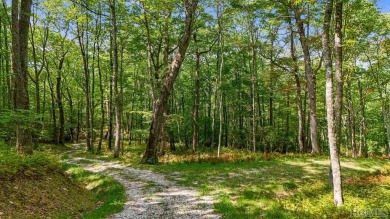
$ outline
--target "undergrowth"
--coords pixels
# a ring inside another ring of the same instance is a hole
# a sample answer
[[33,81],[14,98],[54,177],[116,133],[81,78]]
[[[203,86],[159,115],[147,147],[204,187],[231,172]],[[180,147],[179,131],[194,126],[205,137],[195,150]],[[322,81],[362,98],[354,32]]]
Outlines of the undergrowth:
[[[381,209],[386,209],[390,212],[390,166],[387,159],[379,158],[354,158],[343,157],[341,161],[345,204],[341,207],[335,207],[333,200],[333,192],[329,180],[329,166],[330,162],[327,155],[317,156],[306,154],[298,154],[258,153],[254,154],[250,151],[222,148],[222,154],[218,157],[215,149],[204,149],[193,155],[190,149],[180,148],[174,152],[167,152],[160,157],[160,165],[138,165],[145,147],[131,145],[127,147],[123,156],[115,160],[123,164],[155,171],[164,174],[170,179],[184,186],[195,188],[203,195],[211,195],[217,199],[215,206],[216,211],[222,214],[224,218],[238,219],[255,218],[344,218],[364,218],[364,213]],[[99,155],[93,155],[83,151],[78,151],[78,156],[108,160],[113,160],[111,151],[105,150]]]
[[[53,146],[48,146],[47,149],[34,151],[33,155],[29,156],[19,156],[12,147],[0,142],[0,217],[11,218],[104,218],[123,209],[125,198],[125,192],[123,186],[118,182],[109,177],[85,171],[78,167],[62,164],[58,159],[57,155],[51,153]],[[53,148],[57,151],[63,149],[57,148]]]

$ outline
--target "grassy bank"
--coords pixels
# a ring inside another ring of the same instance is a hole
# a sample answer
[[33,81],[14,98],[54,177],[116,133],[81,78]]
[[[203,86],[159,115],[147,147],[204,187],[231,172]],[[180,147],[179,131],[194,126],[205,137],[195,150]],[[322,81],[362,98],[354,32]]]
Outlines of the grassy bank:
[[122,209],[125,198],[125,193],[122,185],[108,177],[87,172],[77,167],[62,164],[53,153],[39,151],[35,151],[34,155],[26,157],[16,155],[13,148],[0,143],[0,218],[39,218],[43,217],[56,218],[103,218]]

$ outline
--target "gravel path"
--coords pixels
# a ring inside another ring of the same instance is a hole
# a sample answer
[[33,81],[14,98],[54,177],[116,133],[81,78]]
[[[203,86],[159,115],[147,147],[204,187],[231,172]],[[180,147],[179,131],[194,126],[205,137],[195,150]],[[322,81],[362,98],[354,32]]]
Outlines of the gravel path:
[[[175,182],[167,180],[165,176],[148,170],[137,169],[129,166],[125,166],[114,162],[108,162],[99,160],[82,158],[72,156],[65,162],[78,165],[89,171],[102,174],[107,175],[122,183],[126,190],[127,200],[123,211],[112,216],[109,218],[132,219],[176,219],[199,218],[220,218],[222,217],[214,212],[213,207],[215,200],[210,196],[201,196],[198,192],[193,189],[177,185]],[[77,149],[81,145],[73,145]]]

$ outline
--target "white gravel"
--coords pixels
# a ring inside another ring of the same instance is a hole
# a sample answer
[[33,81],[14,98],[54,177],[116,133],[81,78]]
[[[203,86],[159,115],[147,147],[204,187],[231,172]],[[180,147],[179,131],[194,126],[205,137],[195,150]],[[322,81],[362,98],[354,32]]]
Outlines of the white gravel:
[[[99,160],[74,157],[71,156],[66,162],[76,164],[89,171],[110,176],[125,186],[127,196],[127,200],[123,211],[111,216],[110,218],[131,219],[178,219],[201,218],[221,218],[221,216],[215,213],[213,207],[215,201],[212,196],[203,196],[193,189],[177,185],[175,182],[167,180],[165,176],[148,170],[137,169],[129,166],[125,166],[114,162],[108,162]],[[76,147],[80,145],[73,145]]]

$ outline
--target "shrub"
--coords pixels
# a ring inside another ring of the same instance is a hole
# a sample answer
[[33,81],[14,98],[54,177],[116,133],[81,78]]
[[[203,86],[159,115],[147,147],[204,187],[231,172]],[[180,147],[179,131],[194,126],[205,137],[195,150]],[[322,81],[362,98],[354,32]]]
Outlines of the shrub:
[[14,149],[6,145],[0,141],[0,180],[10,180],[14,178],[18,175],[23,175],[27,177],[34,177],[41,176],[47,172],[56,171],[61,171],[61,166],[56,157],[47,153],[39,151],[34,152],[34,154],[30,156],[23,156],[17,155]]

